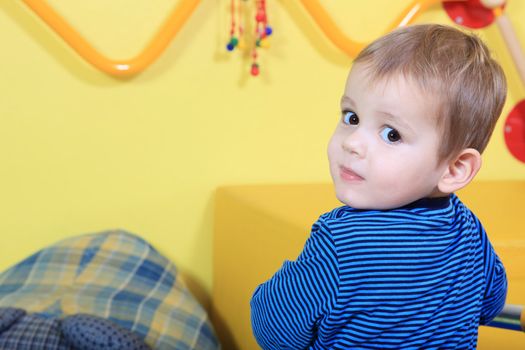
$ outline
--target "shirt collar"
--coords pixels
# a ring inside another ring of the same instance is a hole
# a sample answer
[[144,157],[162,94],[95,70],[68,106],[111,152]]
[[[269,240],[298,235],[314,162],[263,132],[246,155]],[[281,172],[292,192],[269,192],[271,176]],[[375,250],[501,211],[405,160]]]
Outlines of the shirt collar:
[[426,198],[419,199],[400,208],[405,209],[415,209],[419,208],[426,209],[442,209],[446,208],[449,204],[451,199],[451,195],[442,197]]

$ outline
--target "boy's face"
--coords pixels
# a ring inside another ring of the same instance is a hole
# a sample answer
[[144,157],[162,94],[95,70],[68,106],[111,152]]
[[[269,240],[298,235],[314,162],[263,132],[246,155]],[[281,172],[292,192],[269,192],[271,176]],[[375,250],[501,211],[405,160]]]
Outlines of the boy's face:
[[447,166],[446,162],[438,162],[438,147],[440,139],[435,120],[435,107],[432,103],[432,98],[422,93],[416,84],[400,76],[395,76],[386,81],[381,81],[376,84],[369,84],[366,67],[359,63],[354,64],[347,81],[341,105],[341,118],[328,146],[328,155],[331,174],[334,182],[337,198],[346,205],[361,209],[389,209],[403,206],[421,198],[442,195],[437,189],[437,185]]

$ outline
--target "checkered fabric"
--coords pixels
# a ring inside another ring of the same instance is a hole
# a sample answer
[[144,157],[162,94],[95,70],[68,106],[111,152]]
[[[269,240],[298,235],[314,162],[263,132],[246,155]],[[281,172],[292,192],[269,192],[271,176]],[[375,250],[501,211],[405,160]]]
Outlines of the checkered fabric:
[[176,267],[141,238],[123,231],[113,231],[96,234],[89,234],[67,239],[40,251],[0,274],[0,307],[16,307],[24,309],[29,313],[38,313],[51,319],[81,313],[102,317],[136,333],[153,349],[179,350],[192,349],[203,350],[220,348],[207,314],[178,277]]
[[1,333],[0,340],[0,349],[19,350],[72,350],[67,341],[61,336],[60,323],[57,319],[51,318],[46,318],[39,315],[24,315],[14,324]]

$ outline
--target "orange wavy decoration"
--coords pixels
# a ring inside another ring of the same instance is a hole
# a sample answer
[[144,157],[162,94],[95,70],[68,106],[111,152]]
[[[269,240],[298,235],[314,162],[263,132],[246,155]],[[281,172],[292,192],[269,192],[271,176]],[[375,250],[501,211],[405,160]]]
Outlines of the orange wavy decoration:
[[[301,0],[302,4],[332,43],[351,57],[355,57],[366,45],[366,43],[357,42],[349,38],[342,32],[322,6],[318,0]],[[441,3],[443,0],[415,0],[397,17],[387,29],[386,32],[389,32],[397,27],[408,25],[413,22],[418,15],[429,7],[437,3]]]
[[[200,2],[200,0],[181,0],[171,13],[155,35],[141,53],[135,57],[127,60],[118,61],[107,58],[99,52],[85,39],[44,0],[22,0],[31,9],[74,49],[78,54],[95,67],[111,75],[118,76],[130,76],[142,71],[158,57],[178,32]],[[329,39],[339,48],[350,56],[354,58],[366,44],[354,41],[346,36],[339,28],[321,5],[318,0],[301,0],[302,4]],[[396,27],[407,25],[413,22],[417,15],[432,5],[442,2],[444,0],[414,0],[393,22],[386,32],[390,31]]]
[[142,71],[148,66],[159,56],[189,17],[201,0],[181,0],[162,25],[156,34],[147,45],[143,51],[135,57],[127,60],[118,61],[107,58],[95,49],[44,0],[23,0],[25,4],[29,7],[76,51],[81,56],[92,65],[101,70],[109,74],[116,76],[128,76],[133,75]]

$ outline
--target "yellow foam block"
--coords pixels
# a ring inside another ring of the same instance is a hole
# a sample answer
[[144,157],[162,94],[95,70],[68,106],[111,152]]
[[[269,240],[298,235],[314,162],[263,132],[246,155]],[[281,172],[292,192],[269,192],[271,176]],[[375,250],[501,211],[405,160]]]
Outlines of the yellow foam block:
[[[331,184],[302,184],[290,185],[231,186],[218,189],[216,199],[213,269],[213,303],[212,318],[224,348],[233,350],[240,349],[245,350],[258,349],[251,330],[249,301],[256,286],[272,276],[285,259],[295,259],[301,250],[313,224],[321,214],[341,205],[335,198]],[[481,219],[497,252],[505,264],[510,283],[507,304],[525,304],[525,209],[525,181],[480,181],[472,184],[457,194]],[[525,333],[481,326],[478,349],[523,349],[525,345]]]

